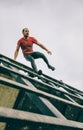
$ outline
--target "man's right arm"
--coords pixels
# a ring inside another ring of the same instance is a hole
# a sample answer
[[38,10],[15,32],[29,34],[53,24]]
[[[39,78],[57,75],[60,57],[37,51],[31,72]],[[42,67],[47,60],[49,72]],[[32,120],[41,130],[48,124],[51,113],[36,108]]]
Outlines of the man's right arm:
[[14,53],[14,60],[16,60],[16,58],[17,58],[20,46],[18,44]]

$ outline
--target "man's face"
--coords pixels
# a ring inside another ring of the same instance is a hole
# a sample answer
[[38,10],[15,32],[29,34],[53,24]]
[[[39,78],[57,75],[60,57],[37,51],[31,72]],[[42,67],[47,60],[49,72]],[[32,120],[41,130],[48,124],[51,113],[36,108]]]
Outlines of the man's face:
[[24,28],[24,32],[23,33],[24,37],[28,37],[29,35],[29,29],[28,28]]

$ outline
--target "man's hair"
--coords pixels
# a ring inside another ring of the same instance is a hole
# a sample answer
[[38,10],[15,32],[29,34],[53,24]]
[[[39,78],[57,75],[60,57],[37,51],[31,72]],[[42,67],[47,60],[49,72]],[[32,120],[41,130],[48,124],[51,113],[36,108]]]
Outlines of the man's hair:
[[25,28],[23,28],[22,31],[23,34]]
[[29,29],[25,27],[25,28],[22,29],[22,33],[23,33],[25,29]]

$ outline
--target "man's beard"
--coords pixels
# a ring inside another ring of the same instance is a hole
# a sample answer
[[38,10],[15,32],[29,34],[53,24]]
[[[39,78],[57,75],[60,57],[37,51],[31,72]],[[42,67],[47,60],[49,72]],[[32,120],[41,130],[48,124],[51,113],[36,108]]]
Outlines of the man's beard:
[[28,34],[23,37],[27,38],[29,37],[29,34]]

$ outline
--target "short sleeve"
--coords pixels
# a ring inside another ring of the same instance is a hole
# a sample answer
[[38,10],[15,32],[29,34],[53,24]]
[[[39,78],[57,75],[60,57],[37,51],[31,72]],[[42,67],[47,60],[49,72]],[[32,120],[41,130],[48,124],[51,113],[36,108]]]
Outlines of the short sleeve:
[[33,42],[33,43],[37,43],[37,39],[33,37],[31,37]]
[[19,45],[21,44],[20,40],[18,40],[17,45],[21,46]]

